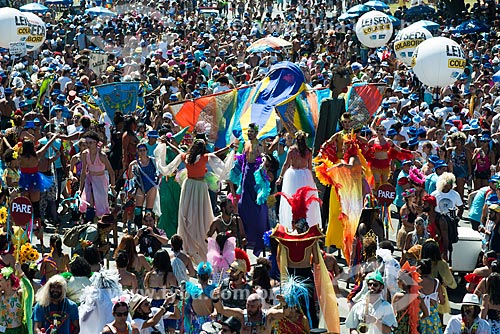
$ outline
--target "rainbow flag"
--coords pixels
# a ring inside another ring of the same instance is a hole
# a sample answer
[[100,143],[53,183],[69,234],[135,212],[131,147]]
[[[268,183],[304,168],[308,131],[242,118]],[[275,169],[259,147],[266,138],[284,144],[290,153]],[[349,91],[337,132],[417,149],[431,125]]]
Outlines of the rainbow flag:
[[169,105],[170,110],[176,121],[182,127],[189,127],[192,132],[197,122],[203,121],[209,125],[207,136],[210,141],[216,143],[216,147],[222,147],[226,146],[226,138],[224,129],[226,129],[234,113],[234,108],[236,91],[232,90],[226,92],[204,96],[196,99]]

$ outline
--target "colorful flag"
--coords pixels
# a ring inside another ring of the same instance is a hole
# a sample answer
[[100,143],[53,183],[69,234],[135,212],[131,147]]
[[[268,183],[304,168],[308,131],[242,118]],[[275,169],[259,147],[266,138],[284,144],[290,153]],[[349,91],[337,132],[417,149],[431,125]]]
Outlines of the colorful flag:
[[100,97],[102,108],[107,114],[113,120],[115,112],[119,111],[125,114],[129,114],[135,111],[137,106],[139,88],[140,86],[140,82],[120,82],[118,83],[114,83],[101,85],[93,87],[97,90]]
[[54,75],[53,74],[51,75],[46,75],[44,78],[40,87],[40,89],[36,104],[37,107],[40,108],[42,107],[41,100],[43,96],[47,90],[54,79]]
[[267,75],[257,86],[257,91],[250,101],[250,106],[244,110],[240,117],[240,121],[243,138],[246,139],[246,131],[250,123],[255,123],[259,128],[257,138],[262,139],[277,135],[275,111],[277,107],[283,106],[283,113],[287,110],[287,104],[294,101],[305,89],[305,79],[302,71],[296,64],[286,61],[277,64],[272,67]]
[[[227,92],[205,96],[195,99],[169,105],[171,111],[177,123],[183,127],[189,127],[192,132],[197,122],[203,121],[208,125],[207,136],[210,141],[215,143],[219,142],[222,146],[225,146],[225,134],[224,129],[229,122],[227,118],[232,116],[234,108],[234,103],[235,89]],[[219,139],[220,135],[224,139]]]
[[352,120],[351,125],[355,128],[360,128],[364,125],[366,125],[371,116],[375,114],[382,101],[384,92],[386,88],[386,85],[361,83],[354,83],[349,89],[345,96],[346,102],[346,111],[350,112],[352,116]]

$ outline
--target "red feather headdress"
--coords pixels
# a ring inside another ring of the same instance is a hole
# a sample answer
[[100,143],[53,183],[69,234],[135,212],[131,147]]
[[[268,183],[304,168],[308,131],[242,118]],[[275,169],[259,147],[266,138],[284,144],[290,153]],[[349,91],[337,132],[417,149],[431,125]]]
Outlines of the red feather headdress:
[[305,186],[298,189],[294,195],[290,196],[282,192],[279,192],[274,195],[281,195],[287,200],[290,205],[292,209],[292,221],[296,221],[300,219],[304,219],[307,217],[307,213],[308,209],[312,202],[316,201],[321,204],[321,199],[315,195],[308,195],[308,193],[313,192],[317,192],[317,189],[309,186]]
[[[243,249],[239,248],[235,248],[235,259],[231,267],[235,267],[233,268],[236,269],[245,273],[250,271],[251,265],[249,258],[247,254]],[[236,262],[237,263],[237,267],[233,264]]]

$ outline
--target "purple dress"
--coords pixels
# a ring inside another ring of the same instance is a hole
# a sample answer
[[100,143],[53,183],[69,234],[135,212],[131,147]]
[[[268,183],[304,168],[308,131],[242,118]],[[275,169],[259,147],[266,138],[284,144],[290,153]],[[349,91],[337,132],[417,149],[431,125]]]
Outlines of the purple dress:
[[268,208],[266,203],[260,205],[256,203],[257,197],[256,182],[254,174],[260,167],[260,160],[258,160],[254,163],[248,163],[243,155],[243,159],[238,159],[242,166],[241,189],[241,197],[238,204],[238,210],[244,226],[248,243],[248,247],[252,247],[257,257],[264,248],[263,234],[271,228],[268,220]]

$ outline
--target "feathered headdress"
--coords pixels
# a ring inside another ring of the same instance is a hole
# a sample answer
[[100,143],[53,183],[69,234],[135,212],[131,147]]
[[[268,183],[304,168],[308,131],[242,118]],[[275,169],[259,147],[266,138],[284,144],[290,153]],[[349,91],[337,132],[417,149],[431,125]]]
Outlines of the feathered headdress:
[[309,295],[308,284],[305,279],[302,279],[293,275],[289,275],[287,281],[283,283],[281,289],[281,293],[284,297],[285,301],[289,307],[301,307],[300,299],[305,300],[306,304],[306,310],[302,310],[310,321],[310,326],[312,326],[311,319],[309,312]]
[[418,334],[419,311],[420,309],[420,299],[418,298],[421,287],[419,284],[421,282],[421,278],[415,266],[410,266],[409,262],[405,262],[400,271],[399,279],[402,280],[405,285],[409,287],[409,291],[406,292],[410,294],[410,303],[408,307],[408,311],[410,327],[410,334]]
[[314,194],[309,196],[308,193],[313,192],[317,192],[317,189],[309,186],[305,186],[298,189],[294,195],[290,196],[282,192],[279,192],[274,195],[281,195],[287,200],[290,205],[292,209],[292,221],[297,221],[301,219],[306,219],[308,209],[312,202],[316,201],[321,204],[321,199]]
[[409,177],[411,181],[415,184],[419,186],[422,186],[425,182],[425,176],[418,168],[414,167],[412,167],[409,172]]
[[244,250],[239,248],[235,248],[235,259],[233,263],[231,264],[231,268],[232,268],[240,272],[246,273],[250,271],[251,265],[249,258],[247,254]]

